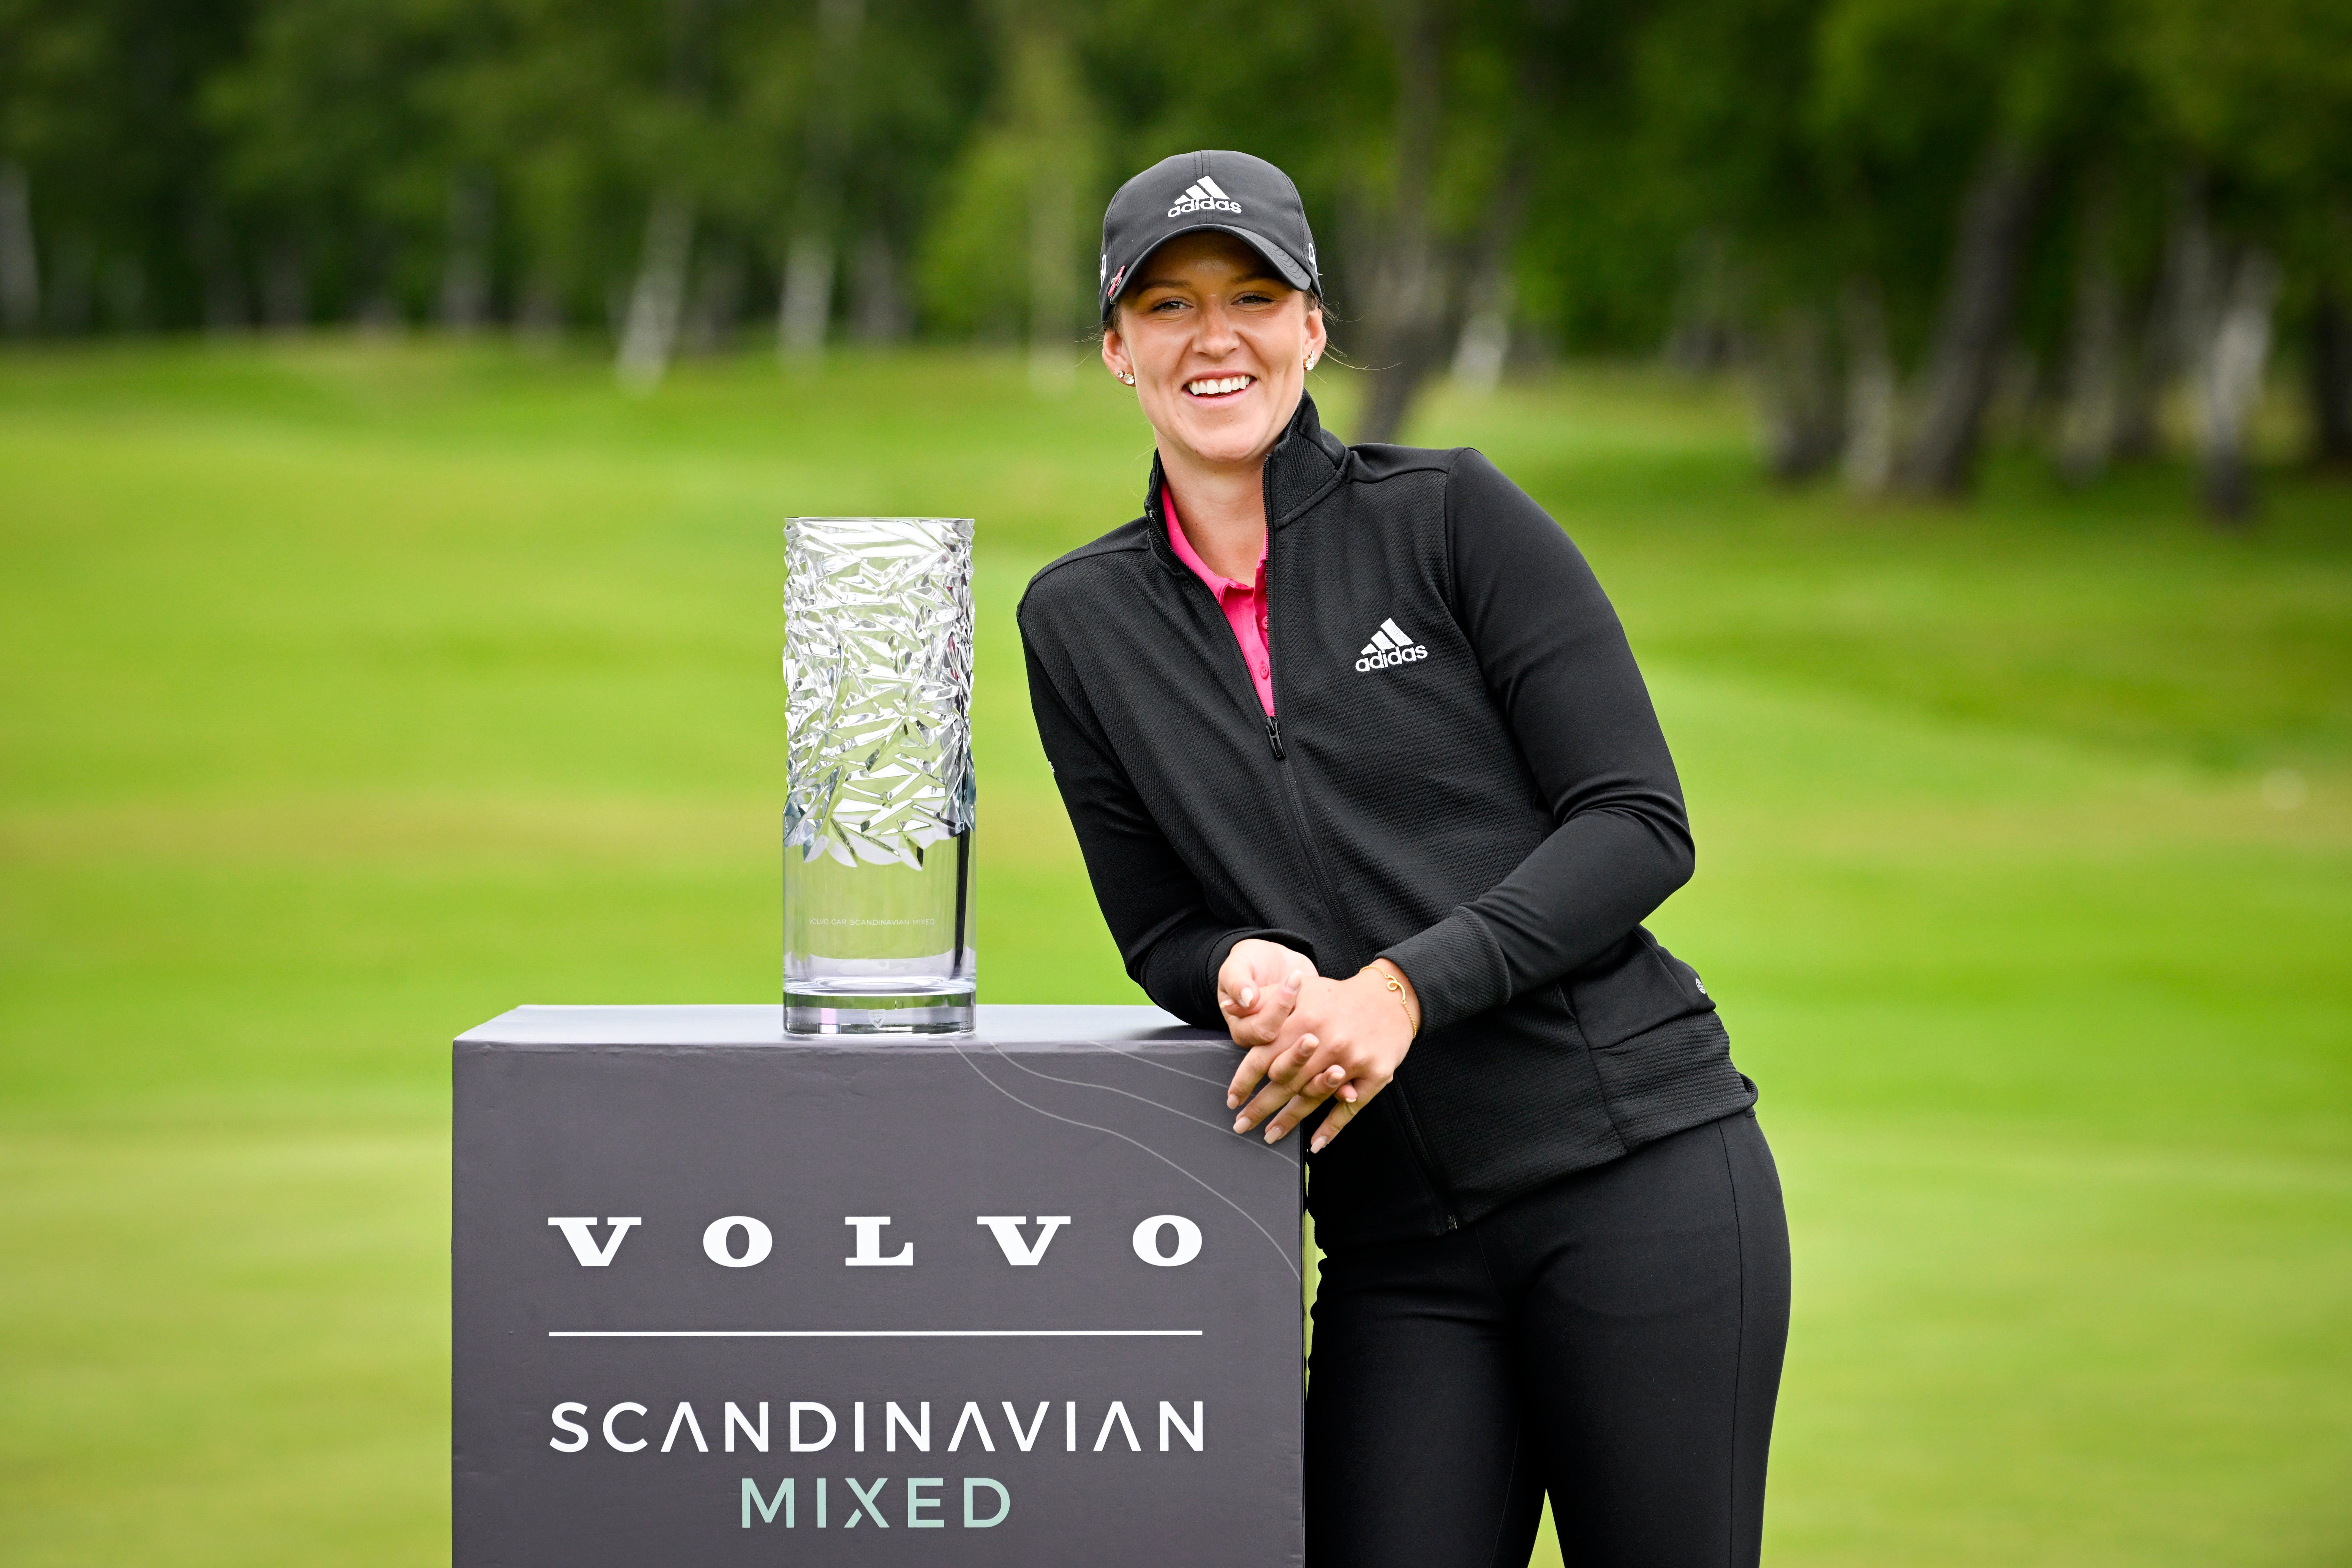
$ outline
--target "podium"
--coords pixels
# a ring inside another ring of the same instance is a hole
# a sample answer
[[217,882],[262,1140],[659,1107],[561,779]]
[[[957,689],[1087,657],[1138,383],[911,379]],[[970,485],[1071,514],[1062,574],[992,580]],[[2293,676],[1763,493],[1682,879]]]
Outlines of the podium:
[[982,1006],[974,1037],[786,1037],[770,1006],[518,1007],[456,1040],[453,1265],[453,1522],[456,1567],[675,1563],[1284,1565],[1301,1561],[1301,1179],[1296,1135],[1276,1147],[1231,1131],[1223,1091],[1238,1057],[1231,1043],[1150,1007]]

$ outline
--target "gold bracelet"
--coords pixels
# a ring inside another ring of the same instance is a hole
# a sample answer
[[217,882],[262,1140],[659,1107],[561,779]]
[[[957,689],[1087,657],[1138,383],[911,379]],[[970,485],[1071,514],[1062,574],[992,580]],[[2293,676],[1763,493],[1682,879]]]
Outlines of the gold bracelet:
[[1404,998],[1404,987],[1395,976],[1379,969],[1374,965],[1367,965],[1368,969],[1380,975],[1387,990],[1392,994],[1408,1021],[1409,1039],[1417,1037],[1419,1025]]

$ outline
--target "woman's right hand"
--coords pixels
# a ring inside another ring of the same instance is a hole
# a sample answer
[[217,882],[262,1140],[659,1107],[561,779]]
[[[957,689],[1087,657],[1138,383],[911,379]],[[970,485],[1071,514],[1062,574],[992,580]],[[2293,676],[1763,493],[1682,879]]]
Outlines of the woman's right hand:
[[1218,1004],[1234,1043],[1251,1051],[1272,1046],[1278,1038],[1306,981],[1316,975],[1315,964],[1305,956],[1279,943],[1261,939],[1245,939],[1234,944],[1217,976]]

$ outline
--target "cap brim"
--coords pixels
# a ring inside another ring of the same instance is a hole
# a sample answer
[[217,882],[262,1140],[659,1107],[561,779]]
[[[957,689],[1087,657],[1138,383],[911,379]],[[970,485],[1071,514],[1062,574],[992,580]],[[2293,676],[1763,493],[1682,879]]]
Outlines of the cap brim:
[[[1212,231],[1227,233],[1249,244],[1290,286],[1311,294],[1318,292],[1312,275],[1280,246],[1263,236],[1237,225],[1220,222],[1203,222],[1179,228],[1162,237],[1121,272],[1122,293],[1127,274],[1139,271],[1152,254],[1169,242],[1192,233]],[[1107,293],[1101,303],[1103,320],[1108,321],[1118,295]]]

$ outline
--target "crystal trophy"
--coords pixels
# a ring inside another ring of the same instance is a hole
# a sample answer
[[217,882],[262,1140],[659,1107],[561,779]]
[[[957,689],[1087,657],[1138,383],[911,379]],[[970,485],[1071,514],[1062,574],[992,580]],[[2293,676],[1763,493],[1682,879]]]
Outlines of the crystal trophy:
[[956,1034],[972,1029],[976,990],[971,892],[975,789],[970,747],[973,618],[971,519],[802,517],[787,520],[784,668],[788,721],[788,778],[783,826],[783,998],[785,1031],[801,1034]]

